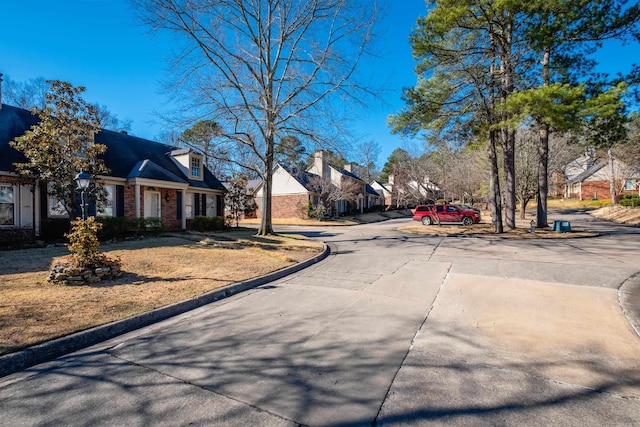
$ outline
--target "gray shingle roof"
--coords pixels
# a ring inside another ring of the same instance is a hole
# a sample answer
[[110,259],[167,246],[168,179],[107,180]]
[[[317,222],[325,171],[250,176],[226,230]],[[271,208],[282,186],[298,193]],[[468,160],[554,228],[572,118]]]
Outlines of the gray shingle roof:
[[311,187],[310,180],[319,176],[308,172],[304,170],[301,170],[290,168],[281,164],[278,164],[300,183],[306,190],[311,191],[315,191]]
[[29,111],[3,104],[0,110],[0,171],[15,171],[13,164],[17,162],[24,162],[26,159],[21,153],[9,146],[9,142],[25,133],[29,128],[37,122],[37,118],[30,113]]
[[371,185],[367,184],[365,186],[366,192],[367,194],[374,195],[379,197],[381,196]]
[[[95,137],[95,142],[106,145],[108,150],[102,155],[106,165],[110,170],[109,176],[125,178],[137,177],[181,183],[189,183],[190,186],[205,189],[213,189],[224,190],[223,184],[206,168],[202,181],[189,179],[178,164],[171,158],[171,152],[180,148],[159,143],[123,133],[106,130],[101,130]],[[33,115],[27,110],[2,104],[0,111],[0,170],[7,171],[14,171],[13,163],[25,160],[21,153],[9,146],[9,141],[22,134],[37,122],[37,117]]]

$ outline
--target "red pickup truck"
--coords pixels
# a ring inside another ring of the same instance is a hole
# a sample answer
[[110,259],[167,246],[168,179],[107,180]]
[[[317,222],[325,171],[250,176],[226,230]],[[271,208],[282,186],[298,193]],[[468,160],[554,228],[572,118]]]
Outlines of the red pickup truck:
[[480,222],[481,217],[479,210],[469,209],[465,209],[453,204],[435,204],[431,205],[417,205],[413,212],[413,220],[417,221],[421,221],[423,225],[446,223],[461,223],[467,226]]

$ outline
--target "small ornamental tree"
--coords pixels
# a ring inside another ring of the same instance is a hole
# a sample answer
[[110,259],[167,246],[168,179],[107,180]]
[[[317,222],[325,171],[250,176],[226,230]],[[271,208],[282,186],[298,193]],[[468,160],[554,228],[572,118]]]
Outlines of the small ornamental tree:
[[239,220],[246,214],[254,212],[256,208],[254,200],[252,195],[247,193],[247,179],[245,175],[240,175],[229,181],[228,180],[227,192],[225,196],[225,204],[228,208],[227,218],[231,221],[235,221],[237,228],[239,225]]
[[[68,83],[56,80],[47,82],[50,88],[46,95],[46,103],[44,107],[35,107],[31,110],[40,120],[21,136],[16,138],[10,143],[12,147],[24,154],[27,161],[15,164],[16,170],[23,176],[33,177],[47,184],[47,194],[59,201],[61,205],[70,217],[75,217],[77,187],[73,178],[82,170],[92,175],[101,174],[108,172],[103,160],[98,157],[106,151],[106,145],[94,143],[94,136],[101,127],[98,110],[80,97],[85,87],[75,87]],[[104,193],[101,186],[94,183],[88,190],[89,195],[98,201],[104,200]]]
[[93,267],[98,267],[107,264],[120,262],[109,258],[99,250],[99,241],[97,235],[98,231],[102,228],[102,224],[96,221],[94,217],[89,217],[86,221],[79,218],[74,219],[71,224],[72,227],[71,232],[65,235],[69,240],[68,248],[71,253],[71,262],[73,266],[78,268]]

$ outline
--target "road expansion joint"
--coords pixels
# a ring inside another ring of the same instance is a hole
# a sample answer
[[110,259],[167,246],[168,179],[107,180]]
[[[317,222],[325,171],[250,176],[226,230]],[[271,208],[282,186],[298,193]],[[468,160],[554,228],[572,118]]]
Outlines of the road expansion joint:
[[[387,388],[384,399],[382,400],[375,417],[372,425],[375,426],[379,417],[385,402],[389,399],[392,387],[401,369],[414,346],[414,344],[421,331],[425,325],[434,306],[438,298],[451,271],[452,264],[447,267],[447,271],[440,283],[438,290],[426,313],[424,318],[413,337],[407,350],[404,356]],[[443,240],[442,238],[438,244]]]
[[115,359],[150,372],[156,373],[166,378],[169,378],[175,381],[204,391],[210,393],[212,393],[223,398],[228,399],[253,409],[257,411],[266,413],[272,416],[297,425],[302,425],[294,420],[289,419],[279,414],[274,413],[267,409],[259,407],[229,395],[224,394],[217,391],[177,377],[147,366],[116,355],[109,352],[106,353]]

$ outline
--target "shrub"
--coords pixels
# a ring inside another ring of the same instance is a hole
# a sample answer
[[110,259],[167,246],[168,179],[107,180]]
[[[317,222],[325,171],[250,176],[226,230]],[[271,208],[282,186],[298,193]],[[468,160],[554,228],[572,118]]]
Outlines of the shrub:
[[640,198],[636,197],[625,197],[620,200],[619,203],[621,206],[630,207],[636,207],[640,205]]
[[96,219],[102,226],[98,231],[98,238],[102,241],[108,240],[116,238],[120,238],[126,236],[129,228],[129,219],[122,217],[101,217]]
[[117,262],[110,259],[99,250],[98,230],[102,227],[102,224],[96,221],[95,217],[90,217],[86,220],[82,220],[81,218],[77,218],[71,222],[71,232],[65,235],[69,240],[68,248],[71,253],[71,262],[74,267],[82,268],[87,267],[97,267],[103,265],[108,262]]
[[326,214],[326,210],[323,204],[318,204],[312,209],[311,209],[309,217],[314,218],[319,220],[323,218]]
[[191,222],[189,228],[193,230],[201,232],[210,231],[220,231],[225,229],[226,227],[224,218],[219,216],[214,217],[196,216]]
[[135,218],[113,217],[101,217],[96,220],[103,226],[98,232],[98,238],[102,241],[118,238],[122,238],[134,235],[158,234],[162,227],[162,218]]

